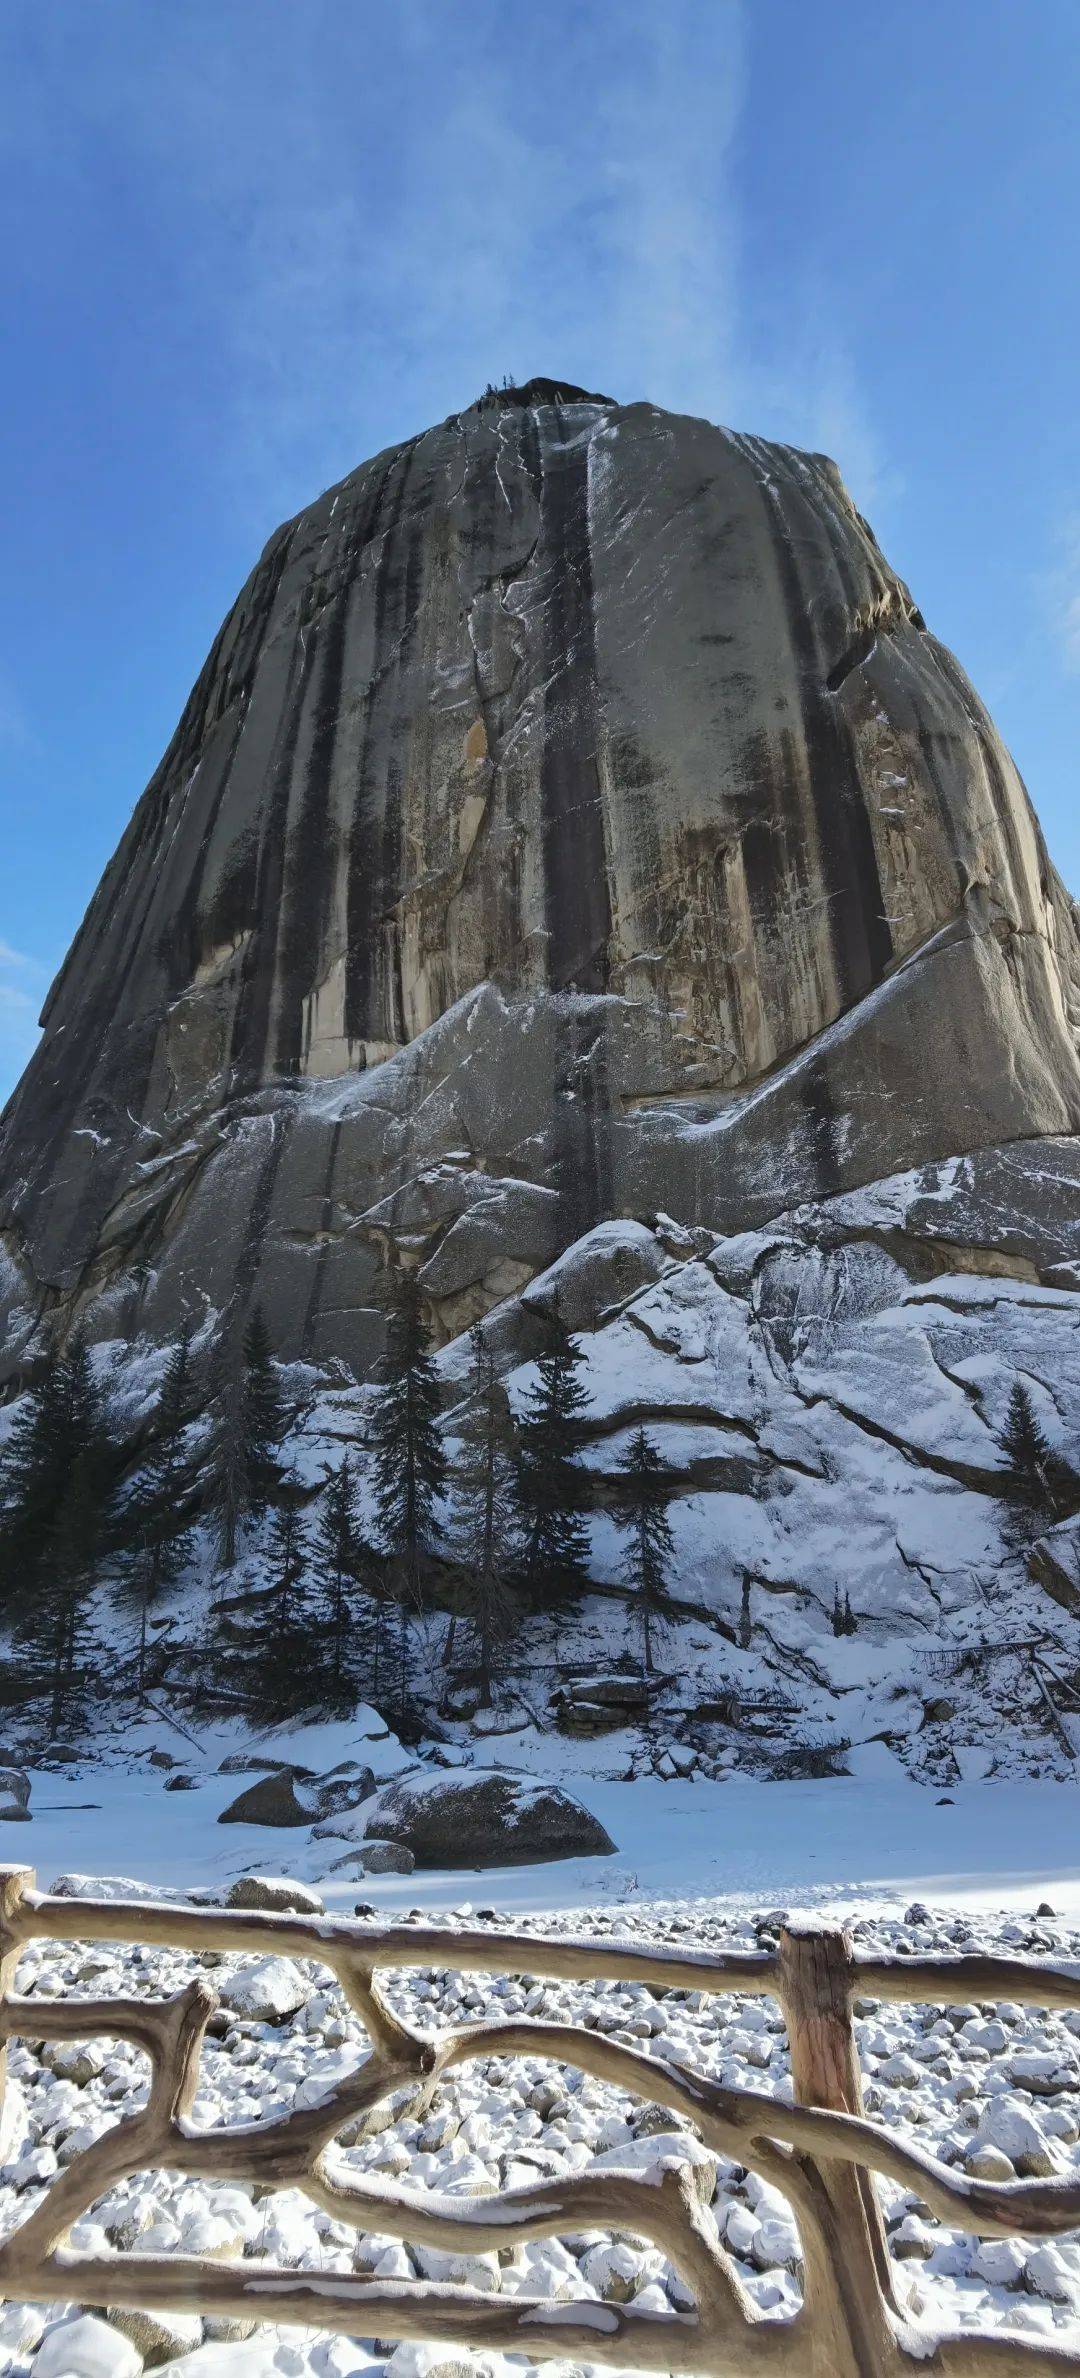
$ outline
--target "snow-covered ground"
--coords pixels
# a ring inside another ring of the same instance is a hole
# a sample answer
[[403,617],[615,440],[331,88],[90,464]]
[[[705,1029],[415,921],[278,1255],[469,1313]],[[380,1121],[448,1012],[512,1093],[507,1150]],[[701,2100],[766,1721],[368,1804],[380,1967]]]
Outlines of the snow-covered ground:
[[[837,1910],[865,1945],[939,1951],[976,1946],[1080,1959],[1080,1786],[1049,1782],[962,1781],[948,1795],[916,1784],[881,1743],[854,1754],[855,1774],[814,1783],[776,1783],[745,1777],[623,1781],[587,1771],[590,1746],[569,1744],[567,1782],[611,1832],[615,1856],[541,1866],[342,1879],[339,1839],[216,1821],[251,1774],[219,1773],[220,1758],[253,1745],[231,1725],[202,1730],[196,1746],[148,1715],[105,1760],[32,1774],[31,1822],[2,1825],[0,1859],[34,1863],[42,1886],[73,1870],[171,1888],[221,1891],[248,1868],[317,1882],[331,1911],[349,1912],[358,1897],[405,1923],[414,1907],[457,1921],[485,1908],[518,1926],[671,1936],[713,1945],[755,1946],[754,1919],[779,1906]],[[1080,2171],[1080,2020],[1008,2005],[949,2011],[885,2005],[863,2009],[858,2026],[870,2109],[952,2163],[989,2144],[1054,2169]],[[595,2158],[704,2153],[679,2127],[575,2072],[526,2061],[455,2075],[423,2122],[404,2122],[347,2151],[351,2166],[454,2194],[573,2172]],[[787,2043],[771,2002],[675,1993],[660,2003],[641,1987],[544,1984],[406,1971],[389,1979],[390,1996],[423,2025],[522,2010],[591,2021],[739,2085],[784,2092]],[[239,2251],[310,2269],[377,2269],[381,2275],[450,2277],[447,2258],[339,2228],[295,2190],[271,2197],[159,2174],[119,2186],[77,2227],[76,2244]],[[264,2008],[232,1958],[210,1961],[234,2021],[207,2045],[200,2107],[208,2121],[256,2120],[364,2052],[363,2037],[323,1970],[279,1966]],[[894,2249],[927,2319],[1080,2338],[1080,2243],[983,2245],[926,2221],[895,2188],[883,2189]],[[139,2099],[143,2068],[135,2050],[102,2039],[82,2049],[12,2049],[27,2120],[0,2170],[0,2224],[23,2218],[56,2165]],[[294,2329],[230,2341],[189,2320],[171,2333],[186,2378],[336,2378],[386,2368],[397,2378],[467,2370],[470,2378],[511,2378],[531,2364],[356,2344]],[[658,2253],[577,2235],[453,2269],[487,2290],[618,2297],[679,2287]],[[779,2317],[799,2302],[798,2239],[784,2201],[733,2166],[706,2162],[703,2185],[752,2295]],[[10,2306],[0,2314],[0,2378],[135,2378],[139,2362],[98,2329],[63,2335],[79,2308]],[[174,1990],[195,1968],[189,1955],[37,1945],[23,1959],[19,1987],[100,1994]],[[286,1755],[319,1769],[361,1757],[385,1780],[411,1759],[371,1712],[292,1733]],[[517,1735],[490,1746],[531,1769],[540,1763]],[[166,1739],[181,1768],[151,1765]],[[906,1917],[918,1901],[932,1909],[928,1922]]]
[[618,1855],[532,1866],[344,1878],[330,1871],[342,1854],[342,1840],[216,1821],[249,1777],[211,1773],[193,1791],[168,1791],[164,1774],[120,1765],[33,1776],[32,1823],[0,1823],[0,1860],[35,1865],[42,1888],[64,1871],[120,1875],[179,1888],[224,1886],[245,1870],[286,1871],[319,1886],[330,1910],[349,1913],[358,1895],[392,1915],[417,1906],[434,1911],[478,1898],[509,1913],[581,1908],[600,1902],[704,1901],[735,1912],[761,1904],[887,1910],[917,1897],[973,1909],[1033,1908],[1044,1898],[1080,1926],[1080,1785],[1028,1782],[957,1785],[948,1800],[910,1781],[895,1761],[891,1772],[784,1785],[734,1777],[728,1782],[572,1779],[572,1791],[602,1820]]

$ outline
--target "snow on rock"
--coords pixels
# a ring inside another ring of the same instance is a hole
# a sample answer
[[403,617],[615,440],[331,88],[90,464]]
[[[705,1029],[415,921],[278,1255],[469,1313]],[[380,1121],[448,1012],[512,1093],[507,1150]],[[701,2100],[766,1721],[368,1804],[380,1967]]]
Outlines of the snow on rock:
[[17,1821],[30,1818],[29,1804],[31,1789],[30,1779],[23,1769],[10,1765],[1,1765],[0,1770],[0,1820]]
[[379,1840],[369,1840],[365,1837],[361,1870],[365,1875],[408,1874],[414,1870],[416,1862],[413,1851],[402,1843]]
[[132,2342],[103,2318],[84,2313],[51,2329],[36,2353],[33,2363],[34,2378],[134,2378],[143,2365],[140,2353]]
[[181,2313],[135,2309],[118,2309],[109,2313],[110,2324],[134,2346],[144,2365],[152,2368],[164,2363],[172,2364],[179,2358],[195,2351],[202,2344],[203,2322],[200,2317]]
[[294,1775],[286,1770],[279,1770],[262,1776],[238,1795],[218,1815],[219,1824],[248,1824],[279,1828],[297,1828],[309,1826],[314,1818],[310,1801],[299,1797]]
[[615,1846],[599,1821],[577,1801],[553,1783],[532,1783],[497,1770],[472,1770],[462,1775],[420,1771],[386,1787],[363,1811],[367,1834],[373,1842],[384,1838],[407,1847],[421,1867],[497,1866],[612,1853]]
[[233,2011],[257,2021],[279,2023],[298,2011],[311,1997],[314,1985],[290,1959],[267,1956],[241,1966],[237,1972],[228,1976],[219,1988],[222,2002]]
[[73,1872],[60,1874],[51,1884],[51,1894],[58,1897],[81,1898],[109,1901],[133,1900],[142,1903],[176,1902],[185,1895],[171,1887],[152,1885],[140,1880],[120,1875],[95,1875]]
[[321,1914],[325,1903],[315,1888],[294,1878],[252,1874],[239,1877],[230,1887],[224,1899],[227,1906],[282,1913]]
[[1062,2159],[1031,2106],[1018,2096],[993,2096],[986,2105],[979,2122],[975,2143],[978,2148],[993,2147],[1008,2158],[1015,2171],[1022,2177],[1048,2177],[1061,2168]]
[[[486,1736],[485,1764],[526,1772],[651,1773],[662,1733],[666,1775],[736,1765],[761,1773],[790,1754],[834,1751],[833,1770],[865,1743],[938,1785],[1012,1773],[1069,1773],[1080,1748],[1080,1718],[1050,1719],[1043,1683],[1068,1685],[1080,1592],[1076,1514],[1057,1507],[1080,1497],[1080,1293],[1058,1258],[1073,1242],[1064,1143],[1040,1240],[1032,1170],[1046,1152],[984,1154],[981,1172],[940,1164],[791,1211],[729,1238],[665,1222],[603,1222],[503,1302],[490,1323],[513,1406],[529,1395],[551,1296],[580,1288],[578,1345],[587,1400],[580,1467],[597,1594],[560,1611],[556,1647],[549,1613],[520,1613],[519,1691],[485,1714],[445,1697],[439,1664],[445,1617],[418,1621],[415,1644],[442,1767],[469,1767]],[[365,1793],[407,1775],[417,1763],[376,1710],[361,1708],[345,1719],[260,1730],[206,1728],[219,1756],[184,1741],[184,1767],[229,1825],[286,1824],[299,1835],[325,1823],[359,1847],[366,1826],[337,1823]],[[632,1432],[643,1422],[675,1474],[668,1509],[676,1548],[654,1723],[628,1710],[625,1728],[592,1719],[587,1682],[640,1663],[640,1623],[625,1598],[625,1532],[617,1522],[615,1487]],[[314,1498],[343,1445],[363,1444],[366,1389],[328,1381],[307,1363],[288,1369],[298,1413],[286,1452],[296,1481]],[[1017,1494],[1002,1436],[1015,1381],[1024,1383],[1060,1469],[1054,1509],[1030,1509]],[[438,1356],[452,1469],[468,1383],[467,1340],[456,1337]],[[196,1633],[203,1614],[204,1541],[170,1623]],[[256,1590],[264,1580],[265,1540],[255,1528],[243,1551],[237,1585]],[[696,1709],[730,1697],[736,1712],[705,1740],[690,1734]],[[115,1342],[108,1350],[111,1374],[141,1376],[150,1353]],[[447,1552],[468,1555],[459,1515],[448,1498],[443,1511]],[[748,1726],[738,1712],[771,1696],[780,1703],[770,1728]],[[375,1533],[370,1478],[357,1457],[363,1524]],[[144,1720],[147,1757],[176,1757],[177,1735],[153,1743]],[[1006,1207],[989,1203],[990,1183],[1016,1207],[1012,1249]],[[101,1617],[115,1636],[123,1625],[107,1595]],[[838,1607],[855,1632],[835,1632]]]

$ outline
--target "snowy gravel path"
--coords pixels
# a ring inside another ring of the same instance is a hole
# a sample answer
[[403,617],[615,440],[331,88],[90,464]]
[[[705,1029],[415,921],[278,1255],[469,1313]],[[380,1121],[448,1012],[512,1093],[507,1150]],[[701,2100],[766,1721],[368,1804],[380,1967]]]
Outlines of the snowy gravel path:
[[[465,2196],[577,2172],[599,2155],[621,2164],[677,2151],[692,2160],[726,2241],[761,2307],[783,2316],[799,2299],[798,2237],[784,2200],[740,2168],[712,2158],[672,2115],[629,2101],[607,2085],[537,2060],[493,2060],[456,2073],[422,2121],[405,2121],[343,2151],[351,2168]],[[869,2109],[951,2163],[1020,2172],[1080,2170],[1080,2014],[1049,2015],[1012,2004],[935,2009],[858,2002],[858,2027]],[[318,2211],[296,2190],[269,2195],[157,2173],[117,2186],[75,2230],[79,2248],[266,2256],[299,2268],[466,2279],[485,2290],[559,2295],[680,2301],[679,2283],[659,2253],[584,2235],[466,2259],[353,2232]],[[576,2021],[695,2064],[723,2082],[784,2094],[790,2087],[783,2025],[772,2001],[603,1983],[584,1985],[406,1970],[388,1977],[388,1996],[423,2026],[515,2012]],[[251,2120],[317,2095],[364,2050],[364,2037],[324,1970],[277,1960],[247,1961],[204,1955],[226,2008],[207,2044],[197,2111],[207,2122]],[[882,2188],[892,2247],[929,2316],[1080,2339],[1080,2243],[979,2242],[938,2225],[895,2187]],[[100,2039],[76,2045],[17,2043],[11,2056],[24,2114],[0,2172],[0,2220],[6,2227],[29,2212],[47,2178],[142,2098],[146,2066],[134,2047]],[[213,2322],[175,2321],[145,2345],[148,2360],[172,2359],[174,2377],[303,2378],[387,2368],[397,2378],[463,2371],[506,2378],[533,2365],[401,2347],[382,2351],[301,2331],[260,2331],[240,2343]],[[1080,1930],[1036,1909],[1029,1889],[1025,1914],[935,1911],[927,1920],[856,1916],[862,1947],[930,1953],[972,1948],[1080,1959]],[[0,2315],[0,2377],[136,2378],[140,2355],[115,2329],[64,2330],[77,2309],[8,2306]],[[183,1984],[200,1962],[180,1952],[38,1944],[23,1955],[19,1987],[41,1992],[157,1994]],[[754,1923],[702,1900],[568,1912],[527,1926],[757,1947]]]

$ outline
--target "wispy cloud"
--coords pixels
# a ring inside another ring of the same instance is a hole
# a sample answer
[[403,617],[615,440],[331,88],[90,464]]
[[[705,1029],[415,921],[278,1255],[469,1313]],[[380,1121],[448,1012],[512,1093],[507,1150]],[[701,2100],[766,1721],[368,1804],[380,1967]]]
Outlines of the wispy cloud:
[[787,291],[783,322],[763,323],[745,283],[737,144],[746,100],[750,12],[742,0],[625,0],[619,11],[559,8],[542,19],[518,0],[476,0],[464,30],[438,0],[407,0],[381,16],[331,0],[312,0],[301,42],[290,0],[195,0],[183,11],[147,11],[140,0],[117,0],[86,36],[80,10],[61,9],[38,35],[46,67],[98,147],[106,137],[133,161],[155,214],[172,233],[182,305],[212,381],[222,475],[232,499],[267,528],[375,447],[468,401],[492,377],[546,372],[814,445],[830,444],[868,502],[882,466],[830,291]]
[[35,746],[36,739],[23,706],[13,688],[2,673],[0,673],[0,745],[17,750],[29,750]]
[[1048,591],[1052,619],[1063,664],[1069,675],[1080,676],[1080,512],[1069,518],[1059,536],[1060,560],[1051,575]]
[[0,1102],[17,1079],[32,1053],[39,1036],[37,1021],[48,980],[47,969],[38,961],[0,936]]

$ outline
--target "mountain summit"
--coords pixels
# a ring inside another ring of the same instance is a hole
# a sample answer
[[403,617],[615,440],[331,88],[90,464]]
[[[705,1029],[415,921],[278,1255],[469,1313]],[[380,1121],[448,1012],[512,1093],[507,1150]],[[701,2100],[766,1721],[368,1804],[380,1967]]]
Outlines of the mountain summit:
[[389,1263],[418,1264],[428,1313],[442,1342],[508,1299],[595,1226],[623,1218],[728,1236],[898,1172],[1080,1130],[1080,935],[1017,774],[960,666],[935,639],[826,458],[543,380],[504,390],[365,464],[272,537],[226,621],[47,1000],[44,1037],[3,1119],[0,1158],[7,1375],[26,1364],[42,1323],[84,1312],[93,1336],[167,1338],[184,1310],[260,1299],[279,1353],[367,1373],[383,1342],[380,1278]]

